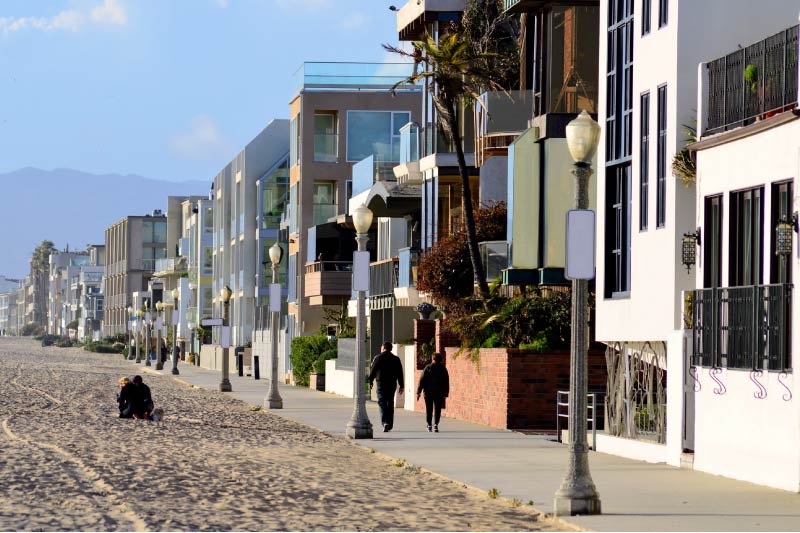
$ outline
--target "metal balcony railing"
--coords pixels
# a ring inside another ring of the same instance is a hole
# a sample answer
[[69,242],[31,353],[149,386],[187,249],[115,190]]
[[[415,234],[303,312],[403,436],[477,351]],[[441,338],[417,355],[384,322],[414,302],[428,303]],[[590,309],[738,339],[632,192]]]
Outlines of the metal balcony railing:
[[399,258],[392,258],[382,261],[371,263],[370,268],[370,290],[369,292],[370,298],[388,295],[393,295],[394,288],[398,287],[399,265]]
[[730,369],[783,371],[791,368],[791,299],[793,286],[789,284],[778,284],[704,289],[692,291],[691,314],[694,353],[693,364],[708,367],[721,367]]
[[708,116],[705,134],[712,134],[746,125],[775,113],[792,108],[798,101],[798,33],[800,25],[796,25],[756,43],[708,63],[708,92],[707,96]]

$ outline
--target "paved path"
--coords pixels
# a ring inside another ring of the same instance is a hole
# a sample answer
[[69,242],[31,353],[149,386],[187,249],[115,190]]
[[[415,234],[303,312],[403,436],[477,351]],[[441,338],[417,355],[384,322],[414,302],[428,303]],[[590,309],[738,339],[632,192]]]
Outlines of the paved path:
[[267,412],[257,412],[241,401],[199,388],[190,388],[166,376],[146,375],[157,403],[167,410],[165,424],[119,419],[114,399],[118,377],[143,370],[115,355],[91,354],[79,349],[41,348],[29,340],[0,339],[0,531],[340,531],[428,531],[555,530],[553,521],[541,521],[531,506],[513,506],[401,462],[389,460],[345,440]]
[[[571,518],[570,522],[586,529],[610,531],[707,531],[800,530],[800,495],[683,469],[629,460],[605,454],[590,452],[590,462],[593,478],[601,496],[604,515]],[[563,478],[567,462],[567,447],[545,436],[526,435],[443,418],[440,434],[427,434],[423,414],[397,410],[394,430],[387,434],[376,432],[374,439],[359,444],[485,491],[496,488],[502,497],[528,502],[532,500],[537,510],[552,513],[553,497]],[[353,400],[303,388],[280,386],[285,408],[274,412],[289,419],[318,428],[332,435],[342,435],[352,412]],[[268,381],[232,375],[233,396],[253,405],[262,405],[268,390]],[[221,374],[181,363],[179,379],[200,387],[216,389]],[[368,402],[368,413],[375,426],[379,420],[376,403]]]

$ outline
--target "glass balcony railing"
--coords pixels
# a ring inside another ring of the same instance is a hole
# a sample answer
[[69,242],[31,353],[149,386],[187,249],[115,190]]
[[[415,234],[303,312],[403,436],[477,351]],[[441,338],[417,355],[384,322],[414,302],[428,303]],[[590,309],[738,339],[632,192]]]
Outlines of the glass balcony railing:
[[418,125],[412,122],[407,124],[400,129],[400,151],[399,158],[400,164],[405,164],[419,160],[419,145],[420,129]]
[[347,87],[354,88],[368,86],[389,88],[409,77],[412,73],[414,67],[412,63],[357,63],[335,62],[307,62],[302,64],[293,76],[293,84],[297,92],[303,89],[329,89]]
[[507,241],[486,241],[479,243],[479,250],[481,258],[486,274],[487,281],[496,279],[502,276],[502,271],[508,268],[510,256],[509,251],[509,245]]
[[163,259],[159,259],[155,260],[155,271],[158,272],[171,271],[175,269],[175,258]]
[[399,257],[398,287],[415,287],[417,280],[417,272],[419,252],[414,248],[401,248],[398,253]]
[[314,135],[314,162],[325,162],[334,163],[338,161],[338,134],[318,133]]
[[325,223],[331,218],[337,215],[337,204],[313,204],[313,216],[312,225],[314,226]]

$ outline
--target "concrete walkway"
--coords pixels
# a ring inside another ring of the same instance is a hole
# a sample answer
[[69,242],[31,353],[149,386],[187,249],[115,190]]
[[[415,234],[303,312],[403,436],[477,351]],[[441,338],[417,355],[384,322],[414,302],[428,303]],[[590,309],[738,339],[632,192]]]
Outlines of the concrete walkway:
[[[604,515],[566,518],[569,522],[586,529],[602,531],[800,531],[800,495],[683,469],[625,459],[590,451],[591,472],[602,501]],[[381,431],[376,403],[367,402],[368,414],[376,430],[374,439],[356,442],[390,456],[404,459],[415,465],[485,491],[496,487],[501,497],[520,499],[524,504],[532,500],[536,509],[550,514],[553,509],[553,496],[564,476],[567,463],[567,447],[546,436],[526,435],[444,418],[439,435],[426,432],[424,414],[398,409],[395,413],[395,429],[388,434]],[[280,389],[285,408],[274,413],[334,435],[342,435],[353,410],[353,400],[307,389],[282,385]],[[234,372],[230,377],[233,389],[229,395],[252,405],[262,405],[268,391],[269,381],[237,376]],[[181,363],[179,379],[196,386],[216,390],[221,374]],[[756,455],[741,460],[758,460]]]

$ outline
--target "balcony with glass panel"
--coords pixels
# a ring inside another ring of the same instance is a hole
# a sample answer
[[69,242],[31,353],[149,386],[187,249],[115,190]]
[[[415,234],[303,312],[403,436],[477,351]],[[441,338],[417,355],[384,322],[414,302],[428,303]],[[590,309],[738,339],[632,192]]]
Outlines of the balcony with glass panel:
[[338,160],[338,134],[332,133],[315,133],[314,138],[314,162],[321,162],[336,163]]
[[481,95],[480,100],[481,104],[476,106],[475,119],[475,158],[476,166],[480,166],[490,157],[507,155],[509,146],[528,126],[528,122],[532,115],[533,105],[533,91],[511,91],[507,93],[498,91],[491,91]]
[[[366,87],[377,89],[383,88],[388,89],[409,77],[413,71],[413,63],[358,63],[336,62],[304,62],[293,75],[293,85],[297,93],[304,90],[356,89]],[[402,86],[398,90],[420,90],[420,86]]]

